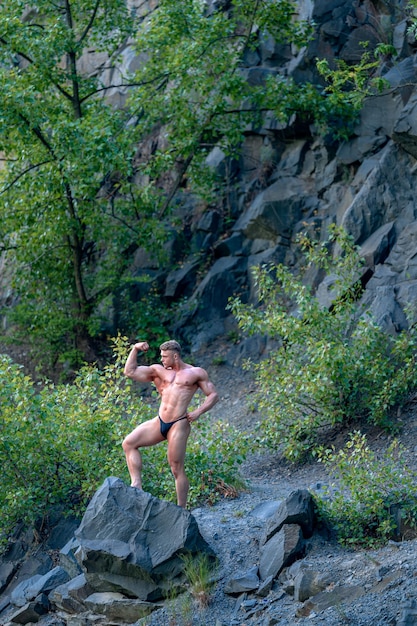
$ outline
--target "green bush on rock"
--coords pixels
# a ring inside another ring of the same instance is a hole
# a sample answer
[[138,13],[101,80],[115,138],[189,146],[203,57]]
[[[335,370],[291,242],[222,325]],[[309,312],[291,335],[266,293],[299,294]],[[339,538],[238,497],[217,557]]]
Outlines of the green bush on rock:
[[[320,243],[302,237],[300,242],[308,263],[324,276],[334,276],[333,301],[330,307],[323,306],[311,288],[304,283],[302,276],[296,276],[284,265],[253,268],[260,303],[256,306],[247,305],[236,299],[229,304],[242,329],[250,333],[265,333],[276,342],[277,347],[260,363],[250,365],[255,369],[259,385],[258,406],[263,416],[259,429],[263,443],[275,449],[281,449],[288,459],[297,460],[313,452],[318,447],[321,435],[327,428],[342,425],[371,423],[389,430],[393,428],[392,408],[406,401],[407,395],[417,384],[416,352],[416,330],[414,325],[395,336],[390,336],[374,322],[371,316],[361,308],[360,293],[360,271],[362,263],[359,252],[348,235],[340,229],[331,228],[328,241]],[[340,254],[333,256],[331,251],[337,244]]]
[[359,432],[354,432],[344,448],[337,452],[333,449],[320,449],[319,460],[325,464],[336,480],[331,487],[325,490],[325,494],[315,496],[320,517],[326,524],[335,529],[339,541],[344,545],[354,547],[374,547],[384,543],[395,534],[402,534],[398,525],[406,524],[414,530],[417,526],[417,495],[416,486],[417,476],[405,463],[403,448],[395,439],[388,447],[384,454],[377,454],[368,445],[365,435]]

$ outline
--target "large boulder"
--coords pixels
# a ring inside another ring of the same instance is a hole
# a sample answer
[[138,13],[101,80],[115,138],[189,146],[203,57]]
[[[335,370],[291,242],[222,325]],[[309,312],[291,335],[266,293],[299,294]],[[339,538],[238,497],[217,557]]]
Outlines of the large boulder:
[[119,478],[111,477],[106,479],[93,497],[75,534],[79,544],[76,555],[92,588],[98,592],[119,592],[144,601],[155,601],[183,585],[185,581],[183,555],[205,555],[212,561],[216,560],[213,551],[201,535],[196,521],[190,512],[171,503],[157,499],[150,494],[126,485]]
[[266,523],[264,538],[263,543],[268,542],[274,535],[280,531],[284,524],[298,524],[301,528],[304,537],[309,538],[313,533],[315,517],[313,497],[309,491],[305,489],[300,489],[291,492],[287,498],[281,503],[276,512]]

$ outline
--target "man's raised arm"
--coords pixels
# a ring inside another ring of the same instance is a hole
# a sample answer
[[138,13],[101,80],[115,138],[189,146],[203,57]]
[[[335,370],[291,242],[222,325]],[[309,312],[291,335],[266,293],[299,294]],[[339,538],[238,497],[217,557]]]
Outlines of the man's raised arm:
[[137,355],[140,351],[144,352],[148,351],[149,347],[148,343],[144,341],[134,344],[126,361],[124,369],[124,374],[133,380],[140,382],[151,382],[155,376],[153,368],[148,366],[138,366],[137,361]]

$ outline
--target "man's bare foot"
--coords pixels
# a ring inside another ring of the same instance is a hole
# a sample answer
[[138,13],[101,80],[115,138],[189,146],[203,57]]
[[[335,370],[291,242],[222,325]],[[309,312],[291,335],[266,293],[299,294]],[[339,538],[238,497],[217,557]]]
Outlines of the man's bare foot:
[[142,490],[142,485],[140,483],[136,482],[132,482],[131,485],[131,487],[133,487],[137,489]]

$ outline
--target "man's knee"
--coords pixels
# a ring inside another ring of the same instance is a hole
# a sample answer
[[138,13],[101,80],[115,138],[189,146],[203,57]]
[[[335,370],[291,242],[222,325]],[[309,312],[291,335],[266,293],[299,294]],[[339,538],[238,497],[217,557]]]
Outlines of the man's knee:
[[130,442],[129,437],[127,437],[123,440],[122,444],[122,447],[125,453],[137,448],[134,447]]
[[177,478],[180,474],[185,474],[184,465],[183,463],[177,461],[173,461],[171,460],[169,464],[170,464],[171,471],[174,477]]

